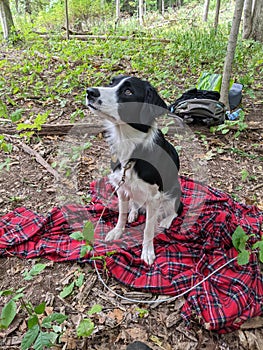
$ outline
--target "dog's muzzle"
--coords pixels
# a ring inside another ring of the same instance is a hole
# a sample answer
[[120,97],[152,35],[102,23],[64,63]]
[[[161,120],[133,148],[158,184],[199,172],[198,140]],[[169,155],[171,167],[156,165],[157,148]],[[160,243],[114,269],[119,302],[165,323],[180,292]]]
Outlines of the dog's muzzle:
[[86,96],[87,106],[88,106],[96,110],[97,109],[94,105],[95,103],[100,105],[102,103],[100,99],[99,100],[100,94],[99,89],[95,88],[87,88],[86,92]]

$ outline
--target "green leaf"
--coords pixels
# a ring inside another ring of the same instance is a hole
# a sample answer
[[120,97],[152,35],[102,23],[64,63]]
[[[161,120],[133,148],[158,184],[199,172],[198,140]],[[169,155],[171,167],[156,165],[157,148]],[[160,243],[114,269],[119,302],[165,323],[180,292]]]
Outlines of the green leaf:
[[45,310],[46,304],[47,303],[43,302],[42,303],[35,307],[34,310],[36,314],[43,314]]
[[16,122],[22,118],[22,112],[25,110],[21,109],[19,109],[17,110],[12,113],[11,112],[10,118],[13,123]]
[[38,350],[44,350],[46,346],[47,347],[50,347],[52,345],[53,335],[51,332],[49,333],[41,331],[40,331],[36,340],[33,346],[33,349]]
[[244,250],[238,254],[238,256],[237,261],[239,265],[244,265],[248,263],[249,261],[250,252],[248,250]]
[[67,316],[63,314],[58,313],[54,313],[46,317],[42,320],[42,327],[47,328],[51,328],[52,326],[51,322],[57,322],[58,324],[62,324],[67,318]]
[[[259,248],[261,251],[263,248],[263,240],[259,241],[257,241],[257,242],[253,244],[252,248],[253,250]],[[263,239],[263,236],[262,237]]]
[[0,291],[0,296],[6,296],[10,295],[14,293],[13,290],[14,289],[6,289],[8,290],[4,290]]
[[11,299],[3,308],[1,313],[0,320],[0,329],[5,328],[3,329],[7,329],[14,319],[16,315],[17,307],[16,308],[16,303]]
[[263,264],[263,235],[261,239],[261,240],[256,242],[256,243],[253,244],[252,248],[253,250],[258,249],[259,249],[259,258],[260,262],[262,262]]
[[243,182],[246,181],[249,175],[249,172],[245,169],[244,168],[241,172],[241,179]]
[[246,243],[249,238],[249,237],[245,232],[240,226],[238,226],[232,236],[232,240],[233,244],[237,251],[241,252],[246,249],[245,248]]
[[34,276],[38,275],[40,273],[46,268],[47,264],[43,264],[40,263],[36,264],[35,264],[30,271],[25,271],[23,274],[25,280],[31,280],[33,277]]
[[136,310],[138,313],[140,318],[142,318],[146,316],[147,314],[148,316],[149,311],[146,309],[140,308],[136,308]]
[[76,240],[79,241],[83,241],[84,239],[83,233],[79,231],[75,231],[77,232],[74,232],[71,234],[70,235],[71,238]]
[[23,337],[21,344],[21,350],[26,350],[30,348],[33,343],[36,339],[39,333],[39,326],[37,325],[35,325],[27,331]]
[[75,281],[75,285],[80,288],[83,284],[84,280],[84,275],[85,274],[81,273],[80,274],[76,280]]
[[168,133],[169,129],[169,128],[170,127],[166,126],[161,129],[161,130],[164,135],[166,135]]
[[92,307],[88,312],[89,315],[95,314],[101,312],[102,310],[102,306],[98,304],[93,305]]
[[37,315],[32,315],[28,320],[27,322],[28,328],[29,329],[33,328],[34,326],[38,325],[38,319]]
[[74,280],[72,283],[67,286],[64,287],[62,291],[61,291],[59,295],[60,295],[61,298],[64,298],[70,295],[73,291],[75,284]]
[[52,328],[55,333],[61,333],[62,331],[62,326],[57,325],[53,325]]
[[223,130],[222,128],[222,133],[223,135],[228,133],[230,130],[231,129],[224,128]]
[[95,328],[95,326],[91,319],[87,318],[82,320],[77,328],[77,333],[78,337],[86,337],[90,336],[93,332]]
[[92,246],[88,245],[84,244],[86,245],[82,245],[80,251],[80,258],[82,258],[89,252],[93,249]]
[[12,299],[15,301],[16,301],[24,297],[24,293],[18,293],[15,295],[14,296]]
[[84,226],[83,229],[83,236],[86,242],[93,242],[94,240],[94,226],[92,222],[88,221],[87,221]]

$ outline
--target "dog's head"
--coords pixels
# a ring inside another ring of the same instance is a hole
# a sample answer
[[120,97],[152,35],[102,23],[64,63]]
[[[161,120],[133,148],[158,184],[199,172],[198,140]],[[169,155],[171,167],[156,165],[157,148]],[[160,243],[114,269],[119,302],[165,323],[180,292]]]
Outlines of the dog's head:
[[151,126],[155,118],[156,118],[164,114],[167,109],[167,105],[165,103],[152,86],[148,82],[135,77],[123,76],[118,76],[113,78],[110,84],[105,87],[95,87],[87,89],[87,105],[97,114],[102,116],[107,119],[107,115],[111,121],[122,122],[132,125],[140,124],[143,125]]

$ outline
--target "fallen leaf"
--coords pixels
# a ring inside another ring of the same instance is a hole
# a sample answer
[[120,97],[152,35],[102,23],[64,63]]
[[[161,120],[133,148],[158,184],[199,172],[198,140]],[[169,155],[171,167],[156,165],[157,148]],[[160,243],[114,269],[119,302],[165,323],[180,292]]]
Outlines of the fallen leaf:
[[147,334],[146,330],[144,328],[134,327],[135,328],[130,328],[125,331],[128,333],[132,340],[135,340],[146,341],[148,337]]
[[45,311],[47,315],[48,316],[52,314],[54,309],[53,307],[46,306],[45,309]]
[[116,323],[120,323],[123,320],[124,316],[124,312],[122,310],[118,309],[114,309],[114,310],[108,313],[108,317],[109,317],[116,320],[118,322]]

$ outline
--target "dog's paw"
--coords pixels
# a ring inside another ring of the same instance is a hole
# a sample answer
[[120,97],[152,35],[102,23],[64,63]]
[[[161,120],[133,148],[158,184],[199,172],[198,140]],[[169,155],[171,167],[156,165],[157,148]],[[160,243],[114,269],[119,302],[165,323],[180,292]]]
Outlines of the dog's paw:
[[108,232],[108,233],[105,238],[105,241],[109,241],[116,240],[120,238],[123,232],[123,230],[124,229],[120,228],[115,227],[115,228]]
[[138,210],[136,209],[131,209],[128,216],[128,223],[131,223],[136,221],[138,217]]
[[145,261],[146,264],[150,265],[154,262],[155,258],[155,255],[153,243],[149,243],[151,244],[147,244],[143,245],[141,257],[141,259]]

